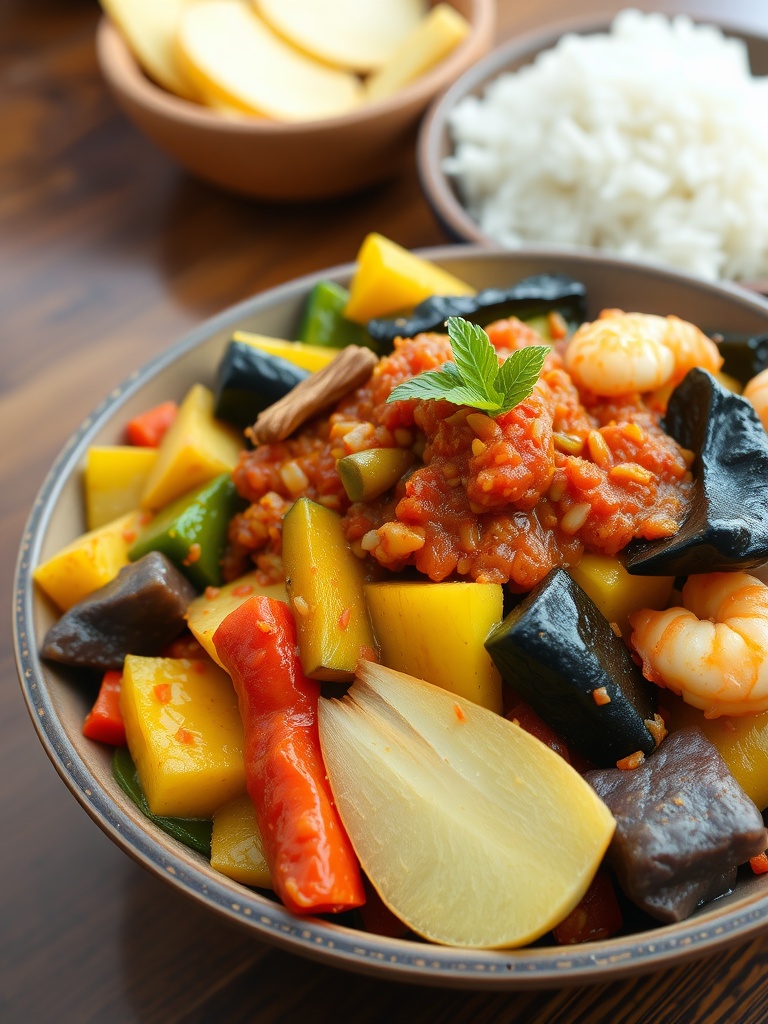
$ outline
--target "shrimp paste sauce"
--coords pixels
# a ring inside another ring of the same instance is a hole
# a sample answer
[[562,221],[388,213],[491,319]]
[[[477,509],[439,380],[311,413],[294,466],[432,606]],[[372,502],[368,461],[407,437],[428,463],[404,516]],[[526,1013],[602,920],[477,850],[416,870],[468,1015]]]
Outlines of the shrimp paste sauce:
[[[380,361],[369,382],[344,399],[329,416],[315,420],[290,439],[243,452],[233,477],[240,493],[251,505],[231,523],[229,574],[234,576],[255,564],[266,579],[280,578],[280,526],[284,511],[297,496],[304,495],[343,514],[345,534],[356,553],[393,572],[411,566],[434,582],[451,578],[508,584],[516,592],[530,591],[553,567],[575,565],[584,550],[615,555],[636,537],[650,540],[674,535],[688,510],[692,494],[691,453],[681,448],[659,425],[664,394],[603,396],[579,387],[563,366],[562,343],[554,345],[532,395],[498,419],[445,401],[408,400],[385,404],[395,385],[452,358],[448,336],[431,333],[396,341],[394,351]],[[414,451],[420,462],[393,491],[369,503],[350,503],[335,467],[338,458],[367,448],[400,447]],[[519,320],[509,318],[490,325],[486,331],[501,360],[519,348],[542,343],[539,334]]]

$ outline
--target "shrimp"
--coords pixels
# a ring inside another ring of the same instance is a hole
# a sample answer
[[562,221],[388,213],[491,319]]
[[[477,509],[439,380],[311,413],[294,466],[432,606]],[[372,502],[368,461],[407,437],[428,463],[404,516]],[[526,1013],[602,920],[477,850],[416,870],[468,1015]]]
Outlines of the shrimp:
[[749,380],[745,386],[743,392],[743,397],[747,399],[755,410],[765,429],[768,430],[768,369],[765,369]]
[[690,576],[682,591],[683,606],[660,611],[645,609],[632,613],[629,618],[633,631],[630,643],[641,657],[646,678],[677,693],[688,703],[703,710],[705,718],[754,714],[768,710],[768,586],[753,576],[742,571]]
[[628,313],[615,309],[606,309],[595,321],[581,325],[574,334],[565,352],[565,365],[577,385],[585,388],[597,395],[613,397],[634,392],[647,392],[678,383],[692,367],[699,366],[716,373],[723,363],[717,345],[692,324],[677,317],[638,313]]

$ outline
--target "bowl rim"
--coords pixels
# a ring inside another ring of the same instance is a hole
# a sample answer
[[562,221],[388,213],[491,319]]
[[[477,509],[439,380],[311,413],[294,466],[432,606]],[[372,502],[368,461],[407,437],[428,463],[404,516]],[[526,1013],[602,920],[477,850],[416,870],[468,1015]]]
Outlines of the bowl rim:
[[[538,989],[590,984],[669,967],[672,955],[676,964],[709,955],[729,945],[749,939],[768,925],[768,893],[745,905],[708,908],[706,922],[694,918],[641,933],[570,947],[532,947],[515,950],[475,950],[433,945],[419,941],[386,938],[313,917],[297,918],[280,904],[225,878],[213,880],[193,867],[207,861],[168,838],[157,839],[145,818],[125,818],[73,745],[59,720],[36,647],[33,571],[58,498],[92,438],[134,394],[184,354],[270,307],[305,294],[321,280],[348,281],[356,264],[348,263],[317,271],[256,294],[210,318],[140,367],[110,392],[66,441],[41,485],[24,528],[14,575],[13,636],[17,670],[23,694],[38,737],[58,774],[89,816],[121,849],[157,877],[240,926],[248,928],[255,938],[329,965],[391,980],[444,987],[480,989]],[[706,282],[677,271],[590,252],[575,257],[598,270],[617,266],[659,279],[727,297],[768,320],[768,302],[736,285]],[[496,258],[513,263],[532,257],[548,260],[573,259],[575,254],[551,247],[511,251],[480,246],[453,245],[414,250],[426,258],[450,266],[453,258]]]
[[[451,239],[493,247],[498,245],[496,240],[485,234],[460,201],[441,165],[441,145],[447,133],[450,114],[458,102],[505,71],[509,64],[525,56],[529,65],[540,51],[552,48],[562,36],[571,33],[587,35],[607,31],[618,12],[595,12],[560,19],[508,39],[477,60],[431,103],[420,126],[416,146],[416,166],[421,189],[437,221]],[[742,24],[725,19],[678,11],[661,13],[667,16],[683,16],[698,24],[716,26],[725,34],[750,42],[768,43],[768,35]],[[581,253],[597,251],[587,247],[573,247],[572,251]]]
[[116,24],[105,13],[100,16],[96,32],[96,54],[102,74],[114,89],[127,95],[132,102],[153,112],[156,116],[177,121],[189,126],[233,134],[280,136],[297,132],[316,134],[358,124],[373,118],[384,117],[398,110],[414,107],[424,107],[449,83],[466,70],[468,53],[478,40],[493,39],[495,24],[495,0],[468,0],[471,6],[470,30],[462,41],[436,66],[390,97],[368,102],[348,113],[332,117],[296,122],[277,122],[253,115],[232,113],[225,116],[214,109],[177,96],[158,85],[145,74]]

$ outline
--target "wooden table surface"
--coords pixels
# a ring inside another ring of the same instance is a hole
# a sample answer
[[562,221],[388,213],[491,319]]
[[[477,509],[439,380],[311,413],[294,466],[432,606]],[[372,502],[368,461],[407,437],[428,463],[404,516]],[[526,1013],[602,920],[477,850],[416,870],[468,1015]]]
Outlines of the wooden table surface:
[[[238,300],[301,274],[353,259],[364,233],[376,229],[410,248],[446,242],[421,196],[413,163],[406,162],[399,177],[362,195],[314,205],[280,206],[233,198],[190,179],[135,131],[115,108],[100,79],[94,56],[95,0],[0,0],[0,585],[10,614],[13,568],[22,527],[45,472],[68,435],[114,384],[193,325]],[[131,861],[100,832],[63,786],[37,740],[17,683],[8,616],[0,635],[0,795],[3,825],[0,855],[0,1020],[6,1022],[238,1022],[396,1021],[661,1022],[757,1024],[768,1019],[768,936],[684,967],[598,987],[526,993],[474,993],[409,986],[343,972],[272,949],[186,900]],[[499,38],[581,11],[619,9],[620,3],[559,0],[499,0]],[[768,3],[762,0],[638,3],[638,7],[726,14],[730,21],[768,31]]]

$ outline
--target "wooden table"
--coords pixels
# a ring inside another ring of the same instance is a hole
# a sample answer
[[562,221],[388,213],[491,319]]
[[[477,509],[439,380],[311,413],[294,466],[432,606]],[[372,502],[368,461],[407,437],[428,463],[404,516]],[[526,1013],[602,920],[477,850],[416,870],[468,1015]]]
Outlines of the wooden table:
[[[412,248],[446,241],[421,197],[413,165],[408,161],[398,178],[365,194],[315,205],[275,206],[226,196],[188,178],[147,142],[118,114],[101,81],[94,57],[94,31],[99,11],[94,0],[0,0],[0,586],[10,611],[11,582],[18,541],[35,492],[65,438],[115,383],[190,327],[231,303],[300,274],[353,259],[364,233],[375,229]],[[605,986],[538,993],[480,994],[407,986],[345,973],[270,948],[184,900],[114,847],[69,796],[37,741],[17,684],[9,630],[0,634],[0,795],[2,806],[0,937],[0,1018],[8,1024],[59,1022],[238,1022],[406,1021],[655,1022],[760,1022],[768,1019],[768,936],[702,962]],[[577,10],[568,0],[500,0],[500,39]],[[762,0],[729,0],[730,21],[768,30],[768,5]],[[718,0],[637,5],[714,15],[723,5]],[[587,3],[582,6],[604,11],[620,3]]]

